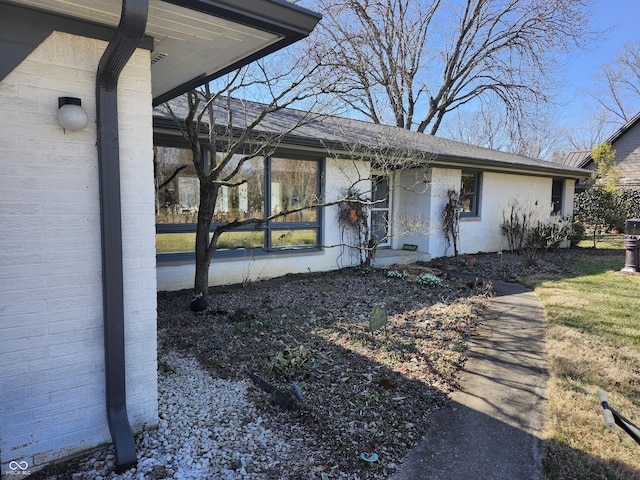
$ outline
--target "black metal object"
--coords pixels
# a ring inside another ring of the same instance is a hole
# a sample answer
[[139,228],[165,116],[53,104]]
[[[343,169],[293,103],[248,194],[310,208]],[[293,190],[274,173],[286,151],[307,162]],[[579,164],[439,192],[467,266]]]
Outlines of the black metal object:
[[608,402],[607,393],[602,389],[598,391],[598,396],[603,409],[604,418],[606,427],[611,430],[615,429],[614,424],[619,426],[621,428],[640,445],[640,429],[634,424],[609,406]]
[[622,271],[625,272],[640,272],[640,219],[628,219],[625,223],[624,247],[626,251],[625,260],[625,265]]
[[103,308],[104,322],[106,401],[108,423],[115,450],[116,471],[120,473],[136,465],[137,460],[134,436],[127,416],[126,396],[123,279],[122,239],[118,125],[117,86],[120,74],[144,36],[148,12],[148,0],[123,0],[120,22],[99,62],[96,81],[97,133],[101,215]]
[[640,219],[628,219],[625,223],[625,234],[630,235],[640,235]]

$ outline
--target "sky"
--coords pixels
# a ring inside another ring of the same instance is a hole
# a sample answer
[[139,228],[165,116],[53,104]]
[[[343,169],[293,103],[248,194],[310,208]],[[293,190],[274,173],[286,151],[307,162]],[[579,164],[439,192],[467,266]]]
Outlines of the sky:
[[613,28],[606,39],[596,43],[586,52],[578,53],[569,60],[567,67],[565,85],[561,97],[566,106],[561,110],[565,112],[563,124],[568,125],[574,124],[587,117],[588,113],[584,107],[584,95],[583,90],[588,89],[593,81],[592,75],[598,67],[615,59],[616,53],[621,50],[625,43],[636,40],[640,37],[640,0],[594,0],[594,12],[592,24],[597,28]]

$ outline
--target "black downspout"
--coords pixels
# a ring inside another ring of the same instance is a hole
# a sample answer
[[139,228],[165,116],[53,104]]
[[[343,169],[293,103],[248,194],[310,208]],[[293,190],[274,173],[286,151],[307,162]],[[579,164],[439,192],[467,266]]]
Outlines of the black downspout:
[[103,304],[105,356],[106,406],[109,427],[115,450],[116,471],[120,473],[136,465],[137,459],[134,437],[128,418],[126,408],[123,275],[121,209],[117,96],[117,83],[121,72],[142,39],[145,31],[148,13],[148,0],[123,0],[120,22],[99,62],[96,81],[97,133],[101,220]]

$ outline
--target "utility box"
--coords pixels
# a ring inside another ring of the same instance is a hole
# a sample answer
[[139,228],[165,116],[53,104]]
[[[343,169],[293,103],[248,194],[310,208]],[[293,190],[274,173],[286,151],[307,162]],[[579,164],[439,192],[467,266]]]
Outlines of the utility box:
[[626,219],[625,229],[624,233],[627,235],[640,235],[640,219],[628,219],[627,221]]

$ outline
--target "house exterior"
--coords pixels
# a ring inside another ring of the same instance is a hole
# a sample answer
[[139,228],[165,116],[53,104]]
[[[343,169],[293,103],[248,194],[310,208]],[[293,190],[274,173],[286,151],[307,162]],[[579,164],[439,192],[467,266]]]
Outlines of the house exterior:
[[[630,120],[606,140],[607,143],[611,144],[616,153],[615,158],[615,163],[619,168],[622,175],[618,184],[621,187],[640,187],[640,112]],[[595,171],[597,167],[591,156],[591,151],[575,151],[569,153],[564,162],[565,165]]]
[[[500,227],[513,204],[539,213],[543,221],[549,220],[551,213],[571,217],[575,180],[589,176],[587,171],[387,126],[289,109],[269,114],[253,132],[253,142],[277,141],[272,153],[254,160],[252,171],[261,171],[259,183],[248,173],[244,185],[223,192],[218,199],[216,221],[230,221],[250,210],[251,197],[259,196],[262,210],[252,213],[257,216],[274,213],[295,196],[285,192],[306,192],[312,184],[312,191],[298,196],[316,197],[327,203],[336,202],[350,188],[356,188],[375,203],[370,214],[370,229],[380,240],[373,263],[382,266],[454,254],[442,232],[442,214],[447,201],[447,190],[463,193],[463,208],[459,228],[461,253],[494,252],[509,248]],[[238,283],[292,273],[327,270],[358,264],[362,258],[351,232],[340,223],[340,205],[331,205],[310,216],[248,227],[229,236],[213,256],[209,279],[210,285]],[[197,179],[194,172],[185,169],[167,185],[166,181],[178,165],[187,165],[192,157],[177,130],[175,121],[163,105],[154,108],[154,140],[156,151],[156,184],[166,186],[156,196],[157,274],[159,291],[192,288],[195,268],[193,254]],[[236,130],[241,131],[265,106],[233,99],[230,104]],[[305,185],[290,186],[295,175],[281,176],[285,163],[293,171],[304,171]],[[184,97],[169,102],[176,118],[186,118],[187,110]]]
[[[0,165],[0,427],[1,474],[26,474],[54,461],[110,441],[115,445],[117,468],[123,470],[137,462],[132,433],[157,424],[156,275],[154,203],[152,106],[307,36],[319,19],[319,15],[279,0],[252,0],[241,3],[222,0],[69,0],[14,0],[0,3]],[[85,128],[75,131],[62,129],[55,117],[64,97],[79,98],[89,120]]]

